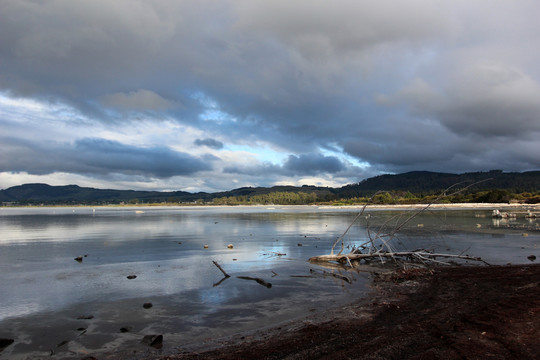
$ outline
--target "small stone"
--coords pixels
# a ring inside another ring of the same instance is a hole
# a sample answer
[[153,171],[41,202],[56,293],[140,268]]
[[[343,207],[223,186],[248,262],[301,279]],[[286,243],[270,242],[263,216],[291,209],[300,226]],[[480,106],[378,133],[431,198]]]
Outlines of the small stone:
[[124,327],[120,328],[120,332],[123,333],[129,332],[132,328],[132,327],[127,326],[129,327]]
[[83,259],[83,258],[82,256],[78,256],[75,258],[73,259],[80,263],[82,263]]
[[162,348],[163,342],[163,335],[145,335],[142,340],[141,342],[144,343],[148,344],[148,345],[158,349]]
[[78,319],[85,319],[87,320],[92,319],[95,317],[92,315],[82,315],[77,318]]
[[86,327],[81,327],[77,328],[77,331],[83,331],[87,329]]
[[233,244],[229,244],[226,246],[230,249],[233,249],[234,245],[233,247]]
[[526,258],[531,261],[535,261],[536,260],[536,256],[534,255],[530,255]]
[[152,303],[148,302],[149,303],[144,303],[143,306],[143,308],[148,309],[152,307],[153,305]]
[[304,245],[302,243],[298,243],[298,244],[296,245],[300,247]]
[[134,279],[138,277],[135,275],[129,275],[128,277],[127,275],[127,279]]
[[14,342],[14,339],[4,338],[0,338],[0,351],[1,351],[10,345]]

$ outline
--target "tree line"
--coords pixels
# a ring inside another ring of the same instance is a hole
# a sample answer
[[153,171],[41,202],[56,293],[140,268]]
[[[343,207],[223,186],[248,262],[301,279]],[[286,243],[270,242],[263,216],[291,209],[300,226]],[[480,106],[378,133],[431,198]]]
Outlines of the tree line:
[[[431,192],[429,193],[413,193],[409,191],[390,191],[388,192],[382,192],[372,197],[365,196],[342,198],[338,196],[325,194],[321,196],[315,193],[297,192],[273,192],[266,194],[218,197],[211,200],[198,202],[213,205],[308,205],[312,204],[343,205],[355,205],[368,203],[383,205],[429,203],[439,197],[440,193]],[[507,203],[512,202],[530,204],[540,203],[540,192],[531,192],[515,193],[508,190],[495,189],[491,190],[484,190],[468,191],[446,197],[438,202],[441,203]]]

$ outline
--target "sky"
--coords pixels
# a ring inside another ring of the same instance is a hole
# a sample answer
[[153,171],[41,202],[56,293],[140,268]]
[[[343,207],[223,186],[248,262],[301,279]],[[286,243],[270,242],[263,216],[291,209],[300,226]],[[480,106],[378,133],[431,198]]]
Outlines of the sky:
[[219,192],[245,186],[308,185],[340,187],[373,176],[419,170],[458,173],[496,169],[518,171],[540,170],[540,2],[536,0],[342,0],[246,1],[227,0],[0,0],[0,188],[37,182],[59,185],[74,184],[99,188]]

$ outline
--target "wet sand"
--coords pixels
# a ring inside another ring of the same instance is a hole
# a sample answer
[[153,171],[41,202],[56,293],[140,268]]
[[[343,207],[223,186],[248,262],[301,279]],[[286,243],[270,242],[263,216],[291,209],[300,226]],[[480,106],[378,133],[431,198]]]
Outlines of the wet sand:
[[[217,348],[209,349],[210,343],[175,355],[160,357],[168,360],[191,359],[424,359],[539,359],[540,353],[540,265],[517,265],[513,266],[469,267],[448,267],[425,270],[397,271],[391,275],[378,276],[374,281],[372,294],[356,303],[271,329],[222,340]],[[146,358],[160,358],[157,353]]]

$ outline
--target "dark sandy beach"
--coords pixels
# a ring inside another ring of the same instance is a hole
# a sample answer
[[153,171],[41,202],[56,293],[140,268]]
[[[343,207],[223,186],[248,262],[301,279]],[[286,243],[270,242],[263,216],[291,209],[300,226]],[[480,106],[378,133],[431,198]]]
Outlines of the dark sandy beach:
[[336,309],[266,331],[240,335],[223,341],[218,347],[210,350],[202,348],[183,352],[170,356],[149,356],[149,358],[173,360],[182,359],[536,359],[540,358],[540,265],[509,265],[484,267],[444,267],[428,270],[398,271],[390,275],[383,275],[375,278],[372,295],[349,306]]
[[269,329],[262,329],[218,339],[209,338],[195,344],[172,344],[164,335],[163,342],[167,352],[147,346],[96,354],[79,355],[76,359],[94,360],[129,359],[183,360],[206,359],[493,359],[540,359],[540,264],[527,265],[438,267],[429,269],[398,270],[374,275],[371,294],[352,300],[350,305],[315,312],[310,316],[285,323]]

